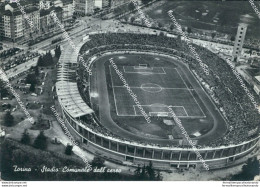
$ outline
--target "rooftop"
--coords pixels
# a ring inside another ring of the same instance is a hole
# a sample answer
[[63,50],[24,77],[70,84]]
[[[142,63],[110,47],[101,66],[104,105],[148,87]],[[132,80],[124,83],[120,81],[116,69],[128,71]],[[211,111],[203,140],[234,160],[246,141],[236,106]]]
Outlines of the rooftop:
[[57,95],[60,103],[70,115],[74,118],[80,117],[88,114],[93,113],[93,110],[85,103],[80,94],[78,88],[75,78],[75,68],[72,68],[78,65],[77,64],[77,55],[73,50],[73,49],[69,47],[70,53],[63,53],[60,58],[60,66],[58,69],[57,81],[56,86]]

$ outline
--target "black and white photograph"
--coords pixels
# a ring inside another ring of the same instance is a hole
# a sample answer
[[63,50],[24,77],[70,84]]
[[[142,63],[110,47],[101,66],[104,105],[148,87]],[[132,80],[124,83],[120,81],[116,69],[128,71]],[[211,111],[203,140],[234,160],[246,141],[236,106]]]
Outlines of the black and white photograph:
[[154,186],[168,184],[178,186],[259,187],[260,175],[260,1],[256,0],[83,0],[0,0],[0,181],[2,187],[66,186],[107,185],[111,186],[134,185],[150,185]]

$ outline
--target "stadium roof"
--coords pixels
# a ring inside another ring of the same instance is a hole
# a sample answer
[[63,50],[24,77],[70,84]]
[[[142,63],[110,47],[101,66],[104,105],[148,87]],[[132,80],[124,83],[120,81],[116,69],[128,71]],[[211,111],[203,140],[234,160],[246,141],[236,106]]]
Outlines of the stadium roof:
[[260,84],[260,74],[259,76],[255,76],[255,77],[259,84]]
[[60,81],[56,83],[56,86],[57,94],[61,104],[72,117],[75,118],[89,114],[93,113],[93,110],[85,103],[80,95],[78,90],[77,83],[64,81]]
[[93,110],[85,103],[80,94],[78,88],[75,78],[76,72],[75,65],[77,65],[77,55],[69,45],[63,52],[60,58],[59,62],[58,75],[57,74],[58,79],[56,85],[56,90],[58,98],[60,103],[69,114],[70,115],[74,118],[80,117],[89,114],[93,113]]

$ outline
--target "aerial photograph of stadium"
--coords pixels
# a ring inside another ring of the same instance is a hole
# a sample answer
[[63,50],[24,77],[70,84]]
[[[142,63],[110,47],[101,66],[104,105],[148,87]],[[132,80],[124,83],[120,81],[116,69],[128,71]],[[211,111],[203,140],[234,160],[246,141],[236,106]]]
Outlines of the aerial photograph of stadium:
[[[92,0],[0,0],[0,166],[0,179],[2,186],[30,186],[43,185],[40,181],[50,181],[44,185],[54,186],[54,181],[73,181],[77,186],[87,185],[87,181],[169,181],[174,182],[207,181],[209,185],[259,187],[260,174],[260,1],[248,0],[239,1],[225,0]],[[36,180],[40,183],[30,183]]]

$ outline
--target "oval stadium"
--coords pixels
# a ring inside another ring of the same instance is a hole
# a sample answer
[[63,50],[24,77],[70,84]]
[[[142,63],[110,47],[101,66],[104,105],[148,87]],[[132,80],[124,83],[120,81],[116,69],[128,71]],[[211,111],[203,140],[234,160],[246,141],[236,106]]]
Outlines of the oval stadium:
[[[91,33],[77,45],[84,60],[80,59],[70,46],[64,48],[58,64],[58,74],[56,87],[59,109],[66,124],[74,138],[79,142],[81,147],[94,154],[116,163],[125,165],[136,166],[152,162],[156,169],[187,168],[205,169],[199,157],[201,156],[210,169],[215,169],[227,167],[243,162],[244,157],[256,151],[259,140],[259,125],[260,121],[258,112],[254,107],[229,66],[225,61],[205,48],[195,45],[194,46],[203,63],[207,65],[210,75],[206,75],[199,63],[190,51],[186,42],[180,38],[168,37],[162,34],[114,33]],[[175,120],[172,116],[169,109],[173,111],[181,123],[184,129],[194,144],[194,149]],[[149,117],[150,121],[145,118],[144,113]]]

